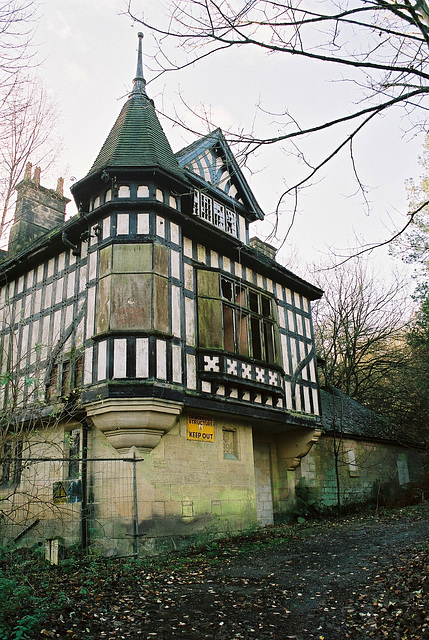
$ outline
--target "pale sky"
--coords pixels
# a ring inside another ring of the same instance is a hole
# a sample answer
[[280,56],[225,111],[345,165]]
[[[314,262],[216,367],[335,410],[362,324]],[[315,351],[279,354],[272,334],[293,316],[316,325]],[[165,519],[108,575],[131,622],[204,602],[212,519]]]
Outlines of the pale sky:
[[[64,175],[66,188],[85,175],[97,155],[125,100],[135,74],[138,25],[133,26],[129,18],[120,14],[125,8],[125,0],[45,0],[41,8],[41,17],[36,38],[44,61],[40,73],[58,103],[62,116],[60,132],[64,140],[64,150],[56,173]],[[213,57],[184,71],[167,74],[152,82],[150,54],[155,50],[151,33],[144,33],[146,90],[159,110],[173,116],[173,105],[191,122],[182,101],[197,110],[204,104],[217,126],[250,129],[275,135],[277,131],[273,118],[257,112],[256,105],[279,112],[287,108],[305,125],[316,124],[322,118],[349,112],[352,100],[359,100],[356,88],[339,81],[339,70],[281,55],[267,56],[259,51],[238,50]],[[300,198],[298,214],[287,244],[278,255],[294,271],[294,265],[288,257],[292,247],[307,261],[329,252],[328,247],[342,249],[356,245],[356,238],[371,242],[384,239],[397,227],[403,226],[407,209],[405,181],[420,176],[419,158],[425,136],[403,133],[408,123],[401,121],[399,112],[375,121],[357,142],[354,152],[361,177],[368,187],[373,210],[369,217],[356,188],[346,152],[325,168],[314,185],[306,190]],[[252,158],[246,177],[258,202],[267,215],[275,209],[279,194],[303,174],[304,166],[295,158],[271,147]],[[192,142],[195,136],[159,117],[174,151]],[[307,147],[320,154],[332,140],[323,135],[305,140]],[[156,20],[160,4],[136,1],[136,7],[145,8],[148,19]],[[271,231],[269,221],[254,227],[254,233],[263,238]],[[56,187],[56,175],[41,180],[45,186]],[[290,216],[285,216],[280,223],[284,229],[289,226]],[[382,264],[386,265],[386,251],[378,253]],[[198,124],[201,135],[208,131]]]

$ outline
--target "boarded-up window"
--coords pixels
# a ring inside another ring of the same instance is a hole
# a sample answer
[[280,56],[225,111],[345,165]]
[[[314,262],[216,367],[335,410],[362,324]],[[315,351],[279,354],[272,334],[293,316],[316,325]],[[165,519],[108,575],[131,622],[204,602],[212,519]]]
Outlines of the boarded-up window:
[[203,270],[198,270],[197,274],[198,296],[198,334],[199,346],[207,348],[224,349],[223,330],[222,303],[220,298],[219,281],[219,273],[215,271]]
[[409,473],[407,455],[404,453],[398,455],[397,463],[398,475],[398,480],[400,487],[408,484],[410,480]]

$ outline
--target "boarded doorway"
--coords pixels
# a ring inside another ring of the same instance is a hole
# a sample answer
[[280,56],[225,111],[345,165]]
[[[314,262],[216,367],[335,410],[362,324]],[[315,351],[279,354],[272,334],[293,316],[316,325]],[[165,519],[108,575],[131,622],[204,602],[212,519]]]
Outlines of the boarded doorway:
[[259,526],[272,525],[274,521],[273,514],[273,500],[271,474],[271,467],[270,444],[261,442],[254,442],[254,449],[255,479],[257,519]]

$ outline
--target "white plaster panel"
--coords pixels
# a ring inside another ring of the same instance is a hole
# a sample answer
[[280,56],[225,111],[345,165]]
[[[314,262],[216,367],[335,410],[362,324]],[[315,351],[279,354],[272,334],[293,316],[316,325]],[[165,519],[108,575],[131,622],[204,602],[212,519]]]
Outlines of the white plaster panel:
[[286,301],[288,304],[292,304],[292,293],[290,289],[286,288],[285,291],[286,297]]
[[64,278],[60,278],[60,279],[56,281],[55,292],[55,304],[58,304],[63,301],[63,296]]
[[318,394],[317,389],[312,389],[313,401],[313,405],[314,409],[313,410],[316,415],[320,415],[320,410],[319,405]]
[[305,412],[310,413],[311,413],[310,395],[310,391],[308,387],[303,387],[304,403],[304,408]]
[[160,216],[156,216],[156,235],[160,237],[165,238],[165,222],[164,218]]
[[129,233],[129,214],[123,213],[118,213],[117,216],[117,235],[128,235]]
[[297,328],[297,332],[299,335],[303,335],[303,326],[302,317],[300,314],[296,314]]
[[238,216],[239,224],[239,239],[244,243],[246,243],[246,222],[244,217],[240,215]]
[[247,268],[246,269],[246,280],[251,283],[253,283],[253,271],[251,269]]
[[88,289],[87,296],[87,312],[86,333],[86,337],[91,337],[94,333],[95,308],[95,286],[93,286]]
[[85,349],[84,360],[83,377],[83,381],[85,385],[92,383],[92,375],[93,353],[93,347],[89,347]]
[[40,312],[42,307],[41,303],[42,293],[42,289],[40,288],[36,290],[34,300],[34,314],[38,313]]
[[68,274],[67,283],[67,298],[70,298],[74,296],[76,271],[73,271]]
[[137,216],[137,233],[140,234],[148,234],[149,232],[149,214],[147,213],[139,213]]
[[136,338],[136,377],[141,378],[147,378],[149,375],[149,370],[148,365],[149,359],[149,355],[148,338]]
[[20,276],[17,283],[17,289],[16,293],[18,294],[22,292],[23,291],[24,277],[22,276]]
[[194,300],[189,298],[185,297],[185,312],[186,334],[186,343],[189,345],[195,346],[195,321]]
[[296,384],[295,391],[295,403],[297,412],[302,410],[301,399],[301,395],[300,390],[301,388],[299,384]]
[[294,332],[295,332],[295,327],[294,316],[293,312],[289,309],[287,310],[288,326],[289,331]]
[[257,276],[257,286],[261,288],[264,288],[263,282],[263,278],[261,274],[258,273]]
[[287,340],[287,336],[284,334],[280,334],[281,336],[282,357],[283,361],[283,367],[286,373],[290,373],[289,368],[288,349]]
[[236,277],[240,278],[241,280],[242,276],[242,267],[241,263],[237,262],[234,263],[235,273]]
[[231,271],[231,262],[229,258],[225,256],[223,258],[223,270],[230,273]]
[[305,326],[306,337],[311,338],[311,324],[309,318],[305,317],[307,318],[304,318]]
[[291,374],[296,370],[298,362],[299,354],[299,345],[297,341],[293,339],[290,340],[291,344],[291,351],[292,369]]
[[193,266],[187,263],[183,263],[184,265],[184,284],[185,288],[191,291],[195,290],[194,289],[194,271]]
[[180,229],[178,225],[173,222],[170,222],[170,236],[171,242],[176,244],[179,245],[180,243]]
[[283,306],[278,305],[278,314],[279,324],[281,328],[285,328],[287,327],[286,322],[286,311]]
[[126,339],[115,339],[114,342],[113,367],[113,378],[126,378],[126,361],[127,343]]
[[22,333],[22,337],[20,349],[20,358],[18,363],[18,368],[22,368],[25,366],[29,350],[30,350],[29,339],[29,325],[27,324],[23,326]]
[[26,281],[27,289],[33,288],[32,287],[34,283],[35,274],[35,270],[32,270],[28,272],[27,277],[27,283]]
[[42,325],[41,346],[42,344],[41,351],[41,356],[42,360],[45,360],[47,356],[49,343],[50,316],[45,316],[42,321]]
[[86,270],[87,269],[81,268],[79,272],[79,292],[81,292],[85,291],[87,281]]
[[64,268],[65,264],[65,251],[58,256],[58,263],[57,272],[61,272]]
[[182,350],[180,345],[172,345],[172,376],[173,382],[180,383],[182,382],[182,363],[181,356]]
[[82,318],[78,325],[77,325],[75,333],[75,338],[76,346],[80,346],[83,342],[84,336],[84,319]]
[[180,338],[181,336],[181,310],[180,289],[179,287],[172,285],[171,289],[172,301],[172,331],[173,335]]
[[69,304],[66,308],[65,317],[65,327],[68,328],[72,324],[73,320],[73,304]]
[[198,244],[197,247],[197,260],[200,262],[205,264],[206,262],[206,250],[204,245]]
[[104,240],[110,236],[111,223],[111,219],[110,216],[106,218],[105,218],[102,223],[102,236]]
[[38,357],[40,353],[39,338],[39,334],[40,320],[36,320],[31,326],[31,343],[30,360],[30,364],[34,363]]
[[186,358],[187,368],[187,387],[190,389],[196,389],[196,361],[195,357],[191,354],[187,354]]
[[106,373],[107,357],[107,343],[105,340],[98,343],[98,351],[97,374],[97,380],[103,380],[107,377]]
[[95,251],[90,254],[89,253],[88,266],[88,280],[90,281],[96,278],[97,272],[97,252]]
[[30,294],[25,297],[24,316],[25,319],[28,319],[31,314],[32,298],[33,297],[32,294]]
[[162,340],[156,340],[156,377],[161,380],[166,380],[167,375],[166,362],[166,342]]
[[194,257],[192,256],[193,251],[192,240],[184,236],[183,241],[183,251],[184,255],[190,258]]
[[61,309],[56,311],[55,310],[54,317],[53,327],[52,342],[52,346],[55,347],[57,341],[59,340],[61,327]]
[[38,265],[36,277],[36,282],[38,283],[43,281],[44,265],[45,264]]
[[210,252],[210,264],[212,268],[218,268],[219,266],[219,257],[218,253],[212,250]]
[[47,270],[47,276],[48,278],[54,275],[54,258],[52,258],[48,261]]
[[315,364],[314,359],[312,359],[309,364],[310,378],[310,379],[312,382],[316,382],[316,375]]
[[180,255],[179,251],[171,250],[171,276],[177,279],[180,279]]

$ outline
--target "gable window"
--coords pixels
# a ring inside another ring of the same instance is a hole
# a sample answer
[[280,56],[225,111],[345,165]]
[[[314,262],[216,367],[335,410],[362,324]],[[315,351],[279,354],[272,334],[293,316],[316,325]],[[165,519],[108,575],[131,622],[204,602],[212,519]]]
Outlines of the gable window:
[[205,220],[220,229],[236,237],[237,237],[237,217],[235,212],[228,209],[205,194],[194,190],[194,195],[193,214]]

